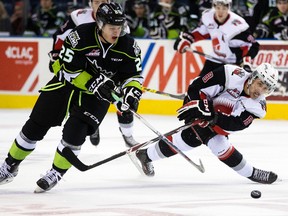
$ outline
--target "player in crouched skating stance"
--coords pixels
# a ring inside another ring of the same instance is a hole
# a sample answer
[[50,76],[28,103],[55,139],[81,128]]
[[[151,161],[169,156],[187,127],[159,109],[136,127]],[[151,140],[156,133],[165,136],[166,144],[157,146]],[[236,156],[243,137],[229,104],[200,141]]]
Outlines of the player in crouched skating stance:
[[65,40],[58,58],[53,65],[54,70],[58,71],[48,84],[43,88],[28,120],[23,127],[20,133],[14,141],[4,162],[0,168],[0,184],[11,182],[18,172],[19,165],[36,147],[37,141],[42,140],[49,129],[54,126],[60,126],[67,113],[69,116],[63,127],[62,138],[59,143],[56,151],[51,169],[41,178],[37,182],[37,187],[35,192],[43,192],[52,189],[58,182],[71,166],[67,159],[63,155],[62,150],[66,148],[70,149],[76,156],[80,154],[81,147],[85,140],[86,136],[91,134],[98,128],[105,116],[110,105],[114,100],[111,94],[113,92],[122,98],[122,102],[118,102],[117,107],[122,113],[129,112],[128,109],[137,110],[140,98],[142,94],[142,87],[143,77],[140,75],[142,71],[141,60],[141,51],[135,40],[124,32],[124,25],[126,18],[119,4],[113,3],[104,3],[99,6],[96,15],[96,22],[80,25],[71,31]]
[[[184,119],[185,123],[192,122],[196,119],[202,119],[201,123],[171,136],[167,138],[182,151],[190,150],[203,144],[206,145],[219,160],[224,163],[242,176],[259,183],[270,184],[277,180],[277,175],[270,171],[265,171],[254,167],[246,161],[242,154],[232,145],[229,143],[228,136],[230,133],[240,131],[250,126],[253,120],[257,118],[263,118],[266,113],[266,103],[265,96],[269,95],[275,90],[278,79],[278,71],[266,62],[258,66],[251,74],[240,67],[232,65],[226,65],[212,71],[203,74],[193,80],[188,89],[187,94],[184,100],[184,105],[177,111],[180,122]],[[154,169],[152,161],[169,157],[177,154],[162,140],[147,148],[136,151],[136,157],[140,160],[144,173],[148,176],[154,176]]]
[[[82,24],[89,23],[95,23],[96,19],[96,13],[99,6],[103,3],[110,3],[110,0],[89,0],[89,8],[81,9],[76,10],[72,12],[69,18],[65,23],[65,24],[58,28],[58,29],[53,35],[53,45],[52,50],[49,54],[50,58],[50,68],[51,72],[54,72],[52,65],[59,57],[59,54],[61,50],[62,45],[65,39],[72,30],[74,28]],[[133,134],[133,113],[127,113],[124,115],[117,111],[117,116],[119,125],[119,129],[121,133],[127,147],[131,147],[135,145],[139,143],[134,139]],[[90,134],[90,141],[92,145],[97,146],[100,141],[100,137],[99,128],[97,128],[94,133]],[[128,32],[130,31],[127,25],[125,25],[125,31]]]

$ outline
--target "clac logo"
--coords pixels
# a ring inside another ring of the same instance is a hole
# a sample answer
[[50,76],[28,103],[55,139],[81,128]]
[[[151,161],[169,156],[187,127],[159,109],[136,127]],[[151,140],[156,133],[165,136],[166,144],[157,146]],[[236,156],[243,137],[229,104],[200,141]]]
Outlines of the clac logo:
[[14,59],[26,59],[30,61],[32,61],[33,57],[33,48],[31,47],[22,47],[12,46],[8,46],[8,47],[5,52],[7,58]]

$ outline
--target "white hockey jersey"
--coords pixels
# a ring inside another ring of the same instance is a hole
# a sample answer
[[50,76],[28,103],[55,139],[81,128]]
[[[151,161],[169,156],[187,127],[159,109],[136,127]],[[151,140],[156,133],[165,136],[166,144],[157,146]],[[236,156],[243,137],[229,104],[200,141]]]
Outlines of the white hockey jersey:
[[54,49],[58,50],[61,49],[63,42],[68,35],[72,30],[75,27],[82,24],[87,23],[95,22],[95,15],[93,15],[93,9],[91,8],[87,8],[85,9],[80,9],[76,10],[71,13],[70,17],[61,28],[57,31],[55,36],[54,39]]
[[[243,40],[236,39],[232,40],[235,36],[249,29],[249,26],[245,20],[241,17],[234,13],[230,11],[228,16],[229,16],[225,23],[221,24],[217,23],[214,17],[215,11],[213,8],[204,12],[202,16],[202,25],[192,31],[192,34],[195,40],[195,42],[206,38],[211,38],[213,49],[211,56],[215,57],[227,63],[236,64],[236,55],[231,50],[231,48],[238,47],[245,49],[249,49],[251,46],[251,42],[247,41],[244,37]],[[221,63],[214,60],[207,58],[210,60],[217,63]]]
[[[239,67],[234,65],[226,65],[223,67],[217,69],[220,71],[211,71],[193,81],[189,87],[188,94],[193,95],[203,95],[210,100],[213,101],[214,111],[220,113],[217,125],[222,132],[216,131],[226,135],[237,130],[241,130],[250,125],[254,118],[263,118],[266,114],[266,100],[264,95],[259,96],[257,99],[253,99],[244,93],[244,86],[251,74]],[[194,100],[193,96],[189,98]],[[224,68],[225,72],[220,69]]]

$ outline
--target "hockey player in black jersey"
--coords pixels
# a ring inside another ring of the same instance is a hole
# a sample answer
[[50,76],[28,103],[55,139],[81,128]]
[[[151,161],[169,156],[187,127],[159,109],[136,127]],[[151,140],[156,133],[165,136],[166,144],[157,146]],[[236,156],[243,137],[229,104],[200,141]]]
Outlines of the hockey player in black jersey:
[[[178,111],[178,119],[187,123],[192,122],[197,119],[202,121],[198,124],[168,137],[169,140],[182,151],[187,151],[202,145],[206,145],[219,160],[231,168],[240,175],[253,181],[265,184],[270,184],[277,180],[277,175],[270,171],[265,171],[254,167],[246,161],[242,154],[229,142],[228,137],[230,133],[243,130],[250,126],[253,120],[259,118],[263,118],[266,113],[266,102],[265,97],[273,92],[276,87],[278,79],[278,71],[267,63],[263,63],[250,73],[237,66],[231,65],[226,65],[212,71],[203,74],[193,80],[188,89],[187,94],[184,100],[184,105]],[[164,141],[159,141],[154,145],[150,146],[146,149],[139,150],[135,153],[142,165],[142,169],[146,175],[151,176],[155,175],[152,161],[165,158],[170,157],[176,154]]]
[[96,14],[96,23],[91,23],[80,25],[70,32],[65,41],[59,54],[59,58],[53,65],[54,71],[57,71],[55,75],[41,91],[41,93],[32,111],[30,117],[13,143],[4,162],[0,168],[0,184],[8,183],[17,175],[19,164],[35,149],[37,141],[41,141],[49,129],[54,126],[60,126],[66,115],[69,116],[63,127],[62,138],[59,142],[54,158],[52,167],[47,174],[38,180],[35,192],[43,192],[49,190],[54,187],[71,166],[67,159],[63,156],[62,151],[65,147],[71,149],[75,155],[78,155],[87,135],[91,134],[99,127],[107,112],[111,102],[115,102],[111,95],[112,91],[122,98],[122,102],[117,102],[117,107],[123,114],[127,113],[129,109],[137,110],[139,101],[142,94],[142,87],[143,77],[140,75],[142,71],[141,60],[141,51],[135,40],[124,32],[126,19],[119,4],[113,3],[100,4]]
[[[65,39],[72,29],[79,25],[86,23],[95,23],[96,17],[96,12],[98,8],[101,3],[109,3],[109,0],[90,0],[89,2],[90,8],[80,9],[76,10],[72,12],[69,18],[53,35],[53,45],[52,50],[49,54],[50,58],[50,68],[51,72],[54,72],[52,67],[51,67],[54,62],[58,59],[61,48],[63,43]],[[119,129],[122,135],[124,140],[127,147],[130,147],[138,143],[133,136],[133,117],[132,113],[127,114],[123,116],[120,112],[117,112],[117,116],[119,124]],[[100,141],[100,137],[99,128],[97,128],[95,132],[90,135],[90,141],[92,145],[97,146]],[[129,31],[129,29],[125,29],[125,31]]]

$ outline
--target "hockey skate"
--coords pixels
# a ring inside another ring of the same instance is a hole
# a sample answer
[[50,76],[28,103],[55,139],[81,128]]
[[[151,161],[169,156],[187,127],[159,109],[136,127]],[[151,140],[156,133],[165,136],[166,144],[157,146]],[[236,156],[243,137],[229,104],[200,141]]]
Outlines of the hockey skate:
[[91,144],[95,146],[95,147],[98,146],[98,145],[100,141],[100,139],[99,128],[97,128],[95,132],[91,135],[90,136],[90,140]]
[[151,161],[148,157],[147,154],[147,150],[145,149],[140,149],[142,150],[137,150],[136,152],[136,156],[140,162],[142,167],[142,169],[145,175],[151,177],[153,177],[155,174],[153,165]]
[[40,193],[51,190],[61,179],[62,178],[62,174],[57,171],[56,170],[52,168],[51,170],[46,173],[46,175],[41,178],[36,182],[37,186],[34,192],[35,193]]
[[261,183],[264,184],[271,184],[276,181],[278,177],[277,174],[274,173],[270,171],[266,171],[255,168],[253,168],[253,172],[251,176],[252,177],[247,177],[251,180],[255,182]]
[[9,182],[13,181],[14,177],[16,177],[18,173],[18,166],[10,166],[5,162],[7,161],[5,161],[0,168],[0,185],[3,184],[9,183]]
[[119,129],[125,142],[126,147],[130,148],[134,146],[135,145],[139,144],[140,143],[136,141],[132,135],[130,136],[125,136],[122,132],[120,127]]

